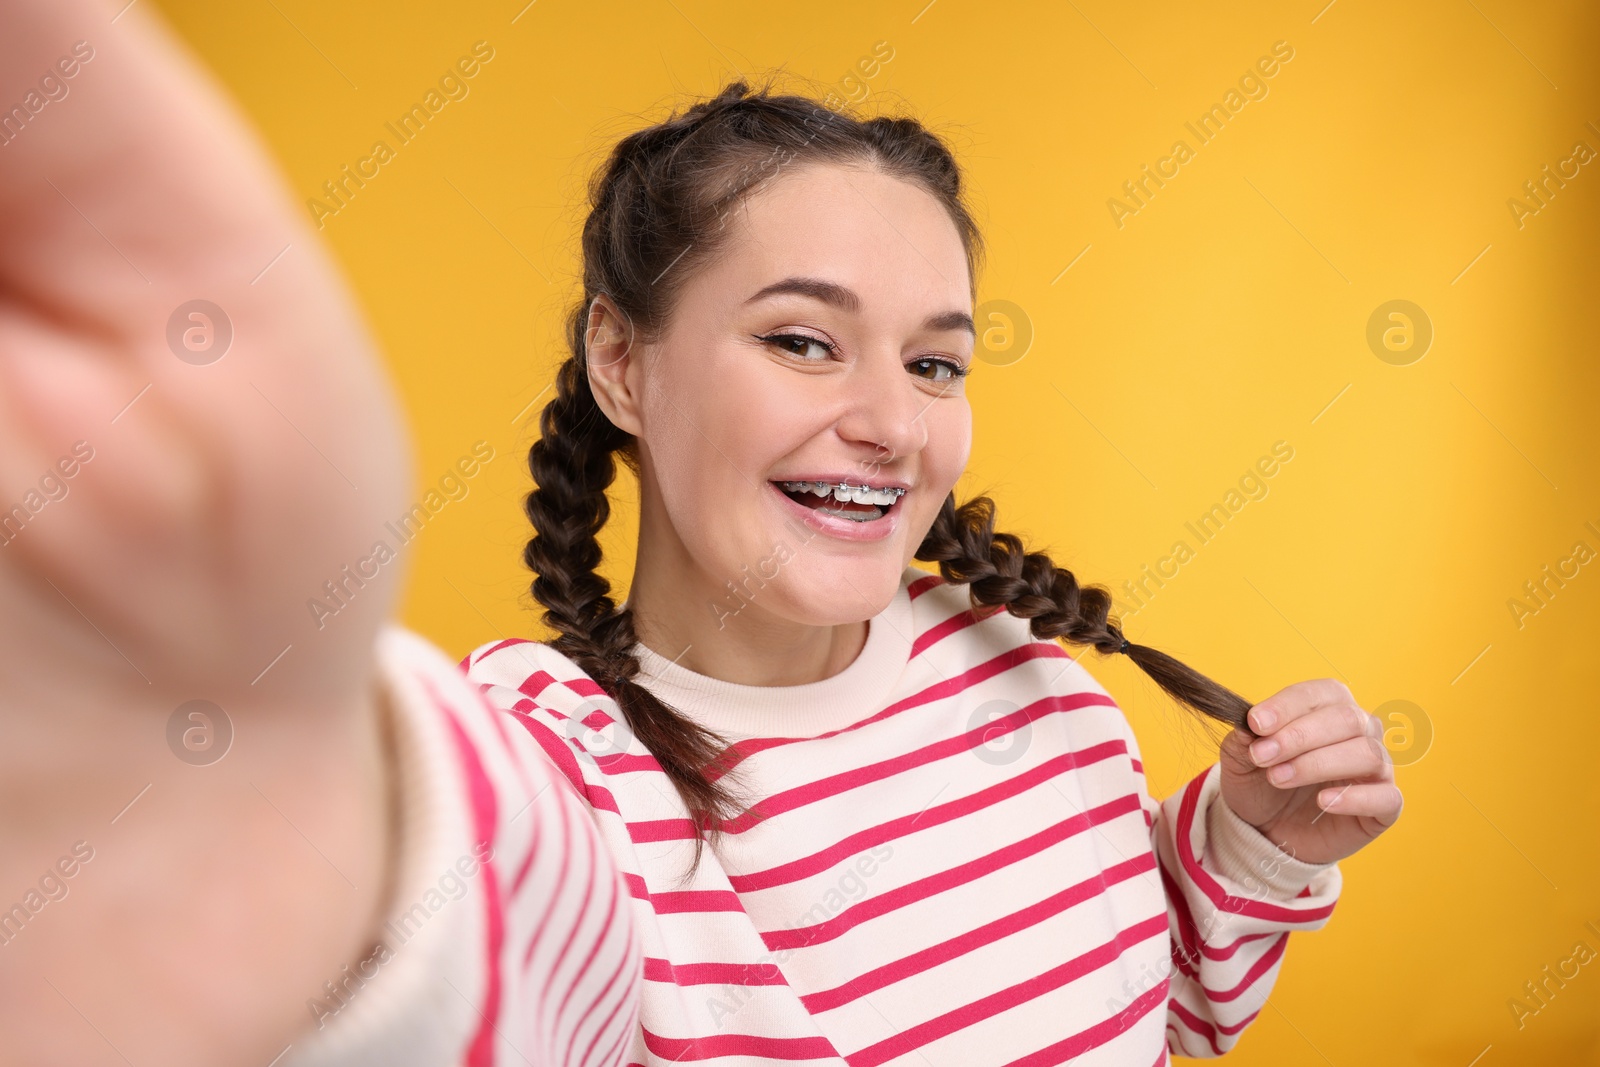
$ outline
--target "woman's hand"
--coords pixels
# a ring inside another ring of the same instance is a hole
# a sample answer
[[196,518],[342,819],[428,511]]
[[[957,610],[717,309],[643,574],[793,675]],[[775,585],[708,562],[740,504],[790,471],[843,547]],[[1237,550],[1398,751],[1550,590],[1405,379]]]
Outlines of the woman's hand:
[[[341,278],[256,140],[145,5],[72,0],[15,0],[0,6],[0,64],[17,99],[0,147],[0,740],[0,1063],[267,1063],[313,1021],[304,1003],[364,952],[376,928],[386,868],[387,810],[373,675],[374,636],[390,611],[401,563],[346,594],[336,617],[319,626],[306,605],[378,541],[409,495],[409,454],[393,393]],[[222,709],[211,730],[231,729],[231,747],[197,754],[182,706],[197,699]]]
[[1237,728],[1225,738],[1221,748],[1222,796],[1228,807],[1296,859],[1311,863],[1329,862],[1350,856],[1394,823],[1401,813],[1404,798],[1394,780],[1393,763],[1382,743],[1382,721],[1360,708],[1345,685],[1329,678],[1293,684],[1251,708],[1247,720],[1258,737]]

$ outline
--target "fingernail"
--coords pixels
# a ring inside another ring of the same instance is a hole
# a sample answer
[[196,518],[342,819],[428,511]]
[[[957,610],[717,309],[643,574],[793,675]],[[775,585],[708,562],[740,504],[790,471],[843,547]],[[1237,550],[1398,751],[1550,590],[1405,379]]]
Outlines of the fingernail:
[[1270,779],[1274,782],[1280,784],[1289,780],[1294,776],[1294,768],[1292,764],[1285,763],[1272,768],[1268,773]]
[[1252,757],[1258,765],[1264,765],[1272,760],[1279,753],[1280,745],[1276,740],[1268,738],[1254,743],[1250,747]]
[[1276,716],[1271,710],[1263,708],[1257,708],[1250,713],[1257,732],[1271,731],[1276,721]]

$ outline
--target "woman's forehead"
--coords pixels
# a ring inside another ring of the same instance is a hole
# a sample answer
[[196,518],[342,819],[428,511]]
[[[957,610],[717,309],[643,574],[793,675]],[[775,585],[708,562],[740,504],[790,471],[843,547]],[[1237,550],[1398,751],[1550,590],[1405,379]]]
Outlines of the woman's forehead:
[[910,313],[971,307],[968,259],[959,232],[942,203],[922,186],[863,166],[811,164],[777,176],[753,192],[728,218],[729,233],[719,252],[701,271],[699,290],[723,303],[742,304],[761,290],[789,277],[823,278],[860,296],[860,305],[853,313],[870,314],[896,308]]

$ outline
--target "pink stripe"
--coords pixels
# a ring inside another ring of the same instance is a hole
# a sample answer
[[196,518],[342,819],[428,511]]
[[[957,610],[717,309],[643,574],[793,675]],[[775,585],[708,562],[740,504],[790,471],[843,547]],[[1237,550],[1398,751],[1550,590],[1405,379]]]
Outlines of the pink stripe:
[[491,726],[508,756],[514,772],[526,795],[531,795],[535,792],[528,771],[513,744],[505,726],[505,713],[490,701],[481,691],[473,689],[472,694],[484,711],[488,722]]
[[[591,903],[596,870],[596,834],[582,834],[585,850],[586,881],[581,896],[581,903],[577,917],[573,920],[554,961],[546,972],[552,982],[556,979],[587,914]],[[555,1019],[549,1019],[549,1024],[541,1027],[546,1032],[555,1032],[559,1021],[559,1010]],[[548,1019],[548,1000],[543,1005],[543,1018]],[[571,885],[576,886],[575,880]]]
[[810,804],[863,786],[881,781],[950,756],[967,753],[989,741],[1023,728],[1051,713],[1072,711],[1087,706],[1109,704],[1109,699],[1093,692],[1045,697],[999,719],[985,723],[965,733],[950,737],[888,759],[815,780],[763,799],[739,816],[724,825],[728,833],[741,833],[779,814],[800,809]]
[[508,896],[513,899],[518,896],[522,887],[532,870],[535,857],[538,853],[541,833],[539,821],[535,820],[534,826],[526,854],[513,879]]
[[584,795],[587,799],[591,808],[609,812],[621,816],[620,808],[611,791],[605,787],[585,782]]
[[[582,1055],[580,1063],[588,1064],[595,1046],[611,1025],[623,1007],[632,1004],[635,1013],[638,1009],[637,982],[639,967],[639,957],[626,953],[618,970],[618,975],[630,970],[628,964],[632,964],[631,970],[634,981],[624,985],[621,990],[622,994],[600,1025]],[[599,1062],[606,1063],[612,1062],[612,1056],[624,1039],[632,1034],[632,1025],[622,1028]]]
[[1185,871],[1213,904],[1223,910],[1274,923],[1303,924],[1328,918],[1336,902],[1317,907],[1290,908],[1231,896],[1211,874],[1203,868],[1194,854],[1191,834],[1200,795],[1209,769],[1195,777],[1185,789],[1180,806],[1176,838],[1179,856]]
[[[602,1064],[611,1064],[615,1062],[614,1057],[618,1054],[625,1042],[629,1043],[630,1052],[636,1043],[629,1041],[633,1036],[631,1025],[626,1031],[619,1033],[617,1038],[606,1050],[598,1062]],[[630,1061],[630,1067],[645,1067],[647,1066],[636,1061]],[[633,1020],[637,1023],[637,1014]]]
[[941,574],[930,573],[921,576],[906,584],[909,599],[913,601],[931,589],[946,584]]
[[1185,1026],[1208,1043],[1214,1057],[1224,1055],[1225,1051],[1218,1042],[1216,1030],[1208,1023],[1195,1015],[1175,997],[1168,1002],[1168,1019],[1177,1019]]
[[1202,942],[1181,885],[1175,880],[1158,854],[1158,869],[1171,916],[1177,928],[1171,954],[1171,958],[1181,974],[1196,981],[1199,977],[1195,962],[1200,954]]
[[703,914],[741,912],[745,910],[742,901],[735,893],[724,890],[703,890],[650,892],[641,876],[626,872],[623,877],[633,898],[648,903],[657,915],[674,914]]
[[[511,638],[501,640],[482,652],[477,661],[481,663],[484,659],[505,648],[515,645],[533,643],[526,639],[518,638]],[[467,657],[460,661],[460,665],[464,670],[473,665],[472,655],[470,652]]]
[[636,843],[642,843],[678,840],[692,840],[697,836],[694,825],[688,818],[674,819],[646,820],[626,823],[630,838]]
[[508,713],[521,725],[580,797],[585,795],[585,783],[575,755],[547,726],[525,713],[512,711]]
[[537,670],[531,674],[527,675],[517,687],[518,691],[531,698],[537,700],[544,690],[553,685],[562,684],[545,670]]
[[[872,1067],[917,1049],[931,1042],[1037,998],[1113,961],[1129,948],[1168,931],[1165,914],[1150,918],[1121,932],[1109,941],[1045,972],[905,1030],[893,1037],[881,1041],[847,1057],[850,1067]],[[1159,992],[1157,1003],[1167,995],[1164,982],[1140,997]],[[1115,1017],[1083,1033],[1089,1033],[1116,1021]],[[1087,1047],[1101,1043],[1105,1038],[1099,1038]],[[1151,1004],[1146,1004],[1140,1013],[1150,1010]]]
[[[486,908],[486,972],[483,1005],[478,1010],[482,1022],[468,1047],[466,1061],[469,1067],[492,1067],[495,1058],[494,1041],[503,992],[500,968],[505,936],[503,903],[496,869],[491,850],[490,858],[483,861],[480,869]],[[429,679],[419,676],[435,705],[447,720],[462,772],[468,786],[476,840],[491,847],[496,838],[498,807],[494,791],[475,747],[452,708],[442,700]]]
[[1221,961],[1231,959],[1240,948],[1252,942],[1275,936],[1274,932],[1266,932],[1242,935],[1225,944],[1211,944],[1204,940],[1192,917],[1187,898],[1180,884],[1158,855],[1159,871],[1170,909],[1174,914],[1178,928],[1178,938],[1174,945],[1173,957],[1183,974],[1198,981],[1200,977],[1194,965],[1199,958]]
[[[1115,1015],[1080,1032],[1027,1056],[1012,1061],[1007,1067],[1049,1067],[1083,1055],[1117,1037],[1166,1000],[1169,992],[1169,980],[1164,978],[1161,983],[1142,994],[1127,1007]],[[1155,1063],[1164,1063],[1166,1053],[1164,1049]]]
[[1236,1035],[1246,1029],[1257,1016],[1260,1011],[1253,1011],[1234,1025],[1223,1025],[1215,1020],[1205,1021],[1195,1015],[1175,997],[1170,1005],[1171,1013],[1179,1015],[1184,1023],[1199,1034],[1206,1037],[1216,1047],[1214,1038],[1218,1034]]
[[[629,962],[625,955],[603,988],[590,1002],[586,1010],[575,1022],[571,1029],[565,1046],[562,1051],[559,1064],[573,1064],[572,1051],[584,1025],[605,1000],[615,986]],[[604,1031],[604,1027],[614,1015],[616,1009],[614,1006],[612,1015],[601,1022],[585,1053],[590,1049]]]
[[[1006,651],[954,677],[934,684],[885,708],[872,716],[851,725],[810,738],[758,738],[741,741],[729,747],[727,761],[722,765],[725,772],[750,756],[765,750],[804,741],[826,739],[865,727],[913,708],[958,694],[978,683],[1035,659],[1069,658],[1064,650],[1053,642],[1035,641]],[[1101,697],[1102,702],[1116,706],[1109,698]]]
[[599,708],[594,708],[579,721],[593,730],[599,730],[617,721]]
[[[1107,822],[1135,808],[1138,798],[1129,795],[1058,822],[1028,837],[978,858],[863,900],[830,919],[814,925],[769,931],[762,934],[766,946],[772,950],[807,947],[833,940],[861,923],[965,884],[1036,854],[1091,827]],[[1155,858],[1149,852],[1133,861],[1147,871],[1155,866]]]
[[944,638],[982,621],[970,609],[958,613],[922,632],[913,642],[910,655],[913,659],[924,651]]
[[1232,988],[1225,990],[1214,990],[1202,984],[1207,1000],[1213,1003],[1223,1003],[1235,1000],[1280,960],[1286,948],[1288,936],[1286,931],[1279,934],[1268,950],[1253,962],[1242,979]]
[[556,888],[550,892],[544,911],[534,928],[533,935],[525,952],[522,964],[524,971],[529,967],[544,934],[550,927],[550,918],[562,897],[562,891],[569,885],[567,880],[573,852],[568,809],[566,805],[559,805],[556,814],[561,819],[560,866],[553,884]]
[[784,986],[788,984],[776,964],[721,963],[711,962],[676,964],[664,959],[648,957],[644,960],[644,980],[675,984],[681,986],[712,984],[722,984],[738,986]]
[[[610,976],[597,994],[591,999],[583,1012],[574,1022],[560,1062],[569,1064],[572,1048],[584,1025],[605,1001],[623,973],[633,962],[634,953],[630,950],[615,954],[619,959]],[[622,944],[631,948],[634,944],[631,915],[620,907],[620,883],[614,883],[611,911],[597,946],[604,941],[617,914],[621,910],[624,929]],[[586,975],[595,953],[591,952],[590,959],[586,961],[581,975]],[[596,1039],[602,1030],[596,1030]]]
[[736,893],[724,890],[687,890],[683,891],[671,891],[651,894],[651,902],[657,914],[700,912],[743,912],[744,908]]
[[642,754],[620,753],[597,762],[603,773],[610,776],[632,773],[650,772],[663,773],[659,763],[652,755]]
[[[588,953],[573,976],[568,990],[556,1012],[555,1027],[558,1031],[572,996],[587,976],[602,946],[607,944],[607,938],[618,915],[622,884],[616,879],[609,879],[612,884],[612,891],[606,907],[604,924],[591,945]],[[577,1031],[575,1022],[568,1044],[569,1049]],[[588,1010],[593,1011],[594,1003],[591,999]]]
[[739,1056],[780,1060],[799,1060],[837,1057],[838,1053],[827,1039],[822,1037],[780,1038],[738,1034],[715,1035],[690,1039],[673,1039],[654,1034],[647,1027],[643,1032],[646,1046],[652,1053],[676,1061],[696,1061],[724,1056]]
[[606,787],[588,783],[584,777],[578,758],[573,751],[575,744],[571,746],[545,723],[525,713],[513,712],[510,717],[521,724],[559,770],[580,798],[585,799],[590,807],[620,815],[620,809],[613,795]]
[[870,993],[910,978],[1040,923],[1072,906],[1105,894],[1114,885],[1149,870],[1152,864],[1136,859],[1121,863],[1033,904],[962,934],[866,972],[834,988],[802,997],[802,1003],[813,1014],[839,1007]]
[[538,699],[545,690],[552,686],[559,685],[581,698],[608,698],[609,694],[597,683],[585,674],[579,674],[571,678],[558,678],[542,669],[527,675],[517,687],[518,691],[534,699]]
[[783,885],[820,872],[875,845],[950,822],[1024,792],[1074,768],[1087,766],[1126,753],[1126,743],[1117,738],[1086,749],[1060,754],[1026,771],[962,798],[931,807],[919,813],[900,817],[848,836],[834,845],[820,851],[774,867],[744,875],[729,875],[729,882],[735,891],[741,893]]

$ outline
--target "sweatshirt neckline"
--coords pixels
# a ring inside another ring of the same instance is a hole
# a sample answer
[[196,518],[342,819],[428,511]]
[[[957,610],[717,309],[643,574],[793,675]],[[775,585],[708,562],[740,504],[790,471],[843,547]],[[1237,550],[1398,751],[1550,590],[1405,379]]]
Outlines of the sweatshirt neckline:
[[845,669],[826,679],[793,686],[760,686],[735,683],[693,672],[637,642],[633,649],[641,668],[634,680],[693,721],[732,740],[759,737],[813,737],[852,725],[872,715],[887,702],[910,659],[912,643],[912,606],[907,583],[924,573],[908,566],[890,603],[868,621],[868,631],[862,650]]

